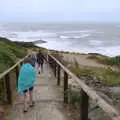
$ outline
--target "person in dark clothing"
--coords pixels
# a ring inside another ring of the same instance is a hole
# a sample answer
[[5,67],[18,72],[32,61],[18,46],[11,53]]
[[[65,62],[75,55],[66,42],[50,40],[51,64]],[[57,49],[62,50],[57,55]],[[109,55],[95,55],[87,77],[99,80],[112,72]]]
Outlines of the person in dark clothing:
[[[37,55],[37,59],[38,67],[41,67],[41,71],[43,71],[44,58],[44,56],[40,50]],[[40,75],[40,70],[39,73]]]
[[32,54],[30,57],[31,64],[34,68],[36,63],[36,58],[35,54]]

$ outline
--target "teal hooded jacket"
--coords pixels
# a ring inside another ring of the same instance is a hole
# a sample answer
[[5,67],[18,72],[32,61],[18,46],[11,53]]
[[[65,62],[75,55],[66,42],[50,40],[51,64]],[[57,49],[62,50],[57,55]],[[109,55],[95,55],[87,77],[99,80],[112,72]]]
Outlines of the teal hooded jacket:
[[18,80],[18,92],[22,94],[23,94],[24,89],[25,90],[29,90],[30,87],[34,87],[34,86],[36,79],[36,71],[34,67],[32,67],[32,65],[28,63],[24,64],[23,64],[21,68],[20,68]]

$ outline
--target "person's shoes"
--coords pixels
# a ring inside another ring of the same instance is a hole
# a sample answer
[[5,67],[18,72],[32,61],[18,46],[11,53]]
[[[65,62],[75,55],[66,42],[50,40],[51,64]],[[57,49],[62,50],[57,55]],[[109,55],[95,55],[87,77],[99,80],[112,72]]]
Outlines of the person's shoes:
[[25,110],[24,108],[23,113],[27,113],[28,112],[28,108],[26,109]]

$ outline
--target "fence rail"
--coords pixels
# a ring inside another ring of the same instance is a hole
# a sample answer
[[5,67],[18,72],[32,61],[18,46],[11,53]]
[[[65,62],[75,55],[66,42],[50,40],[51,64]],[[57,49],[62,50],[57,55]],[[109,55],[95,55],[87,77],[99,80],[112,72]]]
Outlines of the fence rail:
[[[24,58],[20,60],[14,65],[10,68],[4,72],[0,74],[0,80],[1,86],[0,90],[1,88],[0,93],[0,98],[1,100],[10,104],[12,104],[13,98],[13,91],[15,91],[16,90],[18,81],[16,80],[18,80],[19,68],[23,63],[24,59],[28,57],[28,55],[24,57]],[[13,76],[15,76],[15,78],[13,81]]]
[[88,113],[89,99],[90,99],[94,100],[97,105],[101,108],[102,108],[104,112],[105,112],[110,116],[112,120],[120,120],[120,115],[119,111],[117,111],[114,107],[109,104],[102,98],[91,88],[83,82],[84,81],[80,79],[74,74],[63,65],[54,57],[52,55],[48,55],[48,57],[49,63],[51,67],[53,70],[55,77],[57,72],[58,73],[57,78],[58,79],[57,84],[60,85],[60,70],[63,70],[64,71],[64,102],[67,103],[68,103],[68,94],[65,94],[68,90],[68,76],[71,76],[73,80],[75,80],[79,85],[81,89],[81,93],[80,110],[80,118],[81,116],[80,120],[88,120]]
[[[114,107],[110,105],[96,93],[93,89],[88,86],[80,79],[74,74],[63,65],[54,57],[52,55],[48,55],[48,61],[50,65],[53,70],[55,77],[57,77],[57,85],[60,85],[61,83],[61,79],[60,74],[61,76],[61,70],[65,71],[64,72],[64,102],[67,103],[68,103],[68,94],[66,94],[68,90],[68,79],[70,75],[79,85],[81,89],[81,93],[80,110],[80,120],[88,120],[88,115],[89,99],[91,99],[95,101],[98,106],[104,110],[112,119],[113,120],[120,120],[120,115],[119,111],[117,111]],[[4,89],[3,98],[3,100],[7,101],[10,104],[12,104],[12,90],[11,81],[12,83],[11,76],[11,72],[14,71],[16,83],[15,82],[15,86],[14,90],[15,88],[16,90],[17,84],[18,75],[20,64],[21,66],[25,58],[29,56],[28,55],[24,58],[22,59],[9,69],[0,75],[0,82],[2,82],[2,85]]]

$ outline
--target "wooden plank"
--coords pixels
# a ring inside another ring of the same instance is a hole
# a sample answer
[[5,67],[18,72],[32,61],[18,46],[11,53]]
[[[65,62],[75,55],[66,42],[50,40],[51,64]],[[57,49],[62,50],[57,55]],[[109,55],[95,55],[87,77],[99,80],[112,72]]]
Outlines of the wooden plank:
[[82,90],[81,89],[81,94],[80,107],[80,120],[88,120],[88,110],[89,102],[89,98],[87,94]]
[[64,103],[68,103],[68,75],[65,71],[64,74]]
[[12,104],[12,92],[10,82],[10,75],[9,72],[6,76],[5,74],[5,78],[6,90],[7,99],[9,104]]
[[58,65],[60,65],[60,66],[65,72],[66,70],[66,74],[67,72],[72,78],[73,79],[79,84],[81,88],[89,97],[90,98],[94,101],[95,101],[98,106],[104,110],[104,112],[105,112],[114,120],[120,120],[120,112],[114,108],[114,107],[109,104],[103,99],[91,88],[83,82],[84,81],[80,79],[74,74],[59,62],[56,58],[51,55],[49,55],[51,58],[55,60]]

